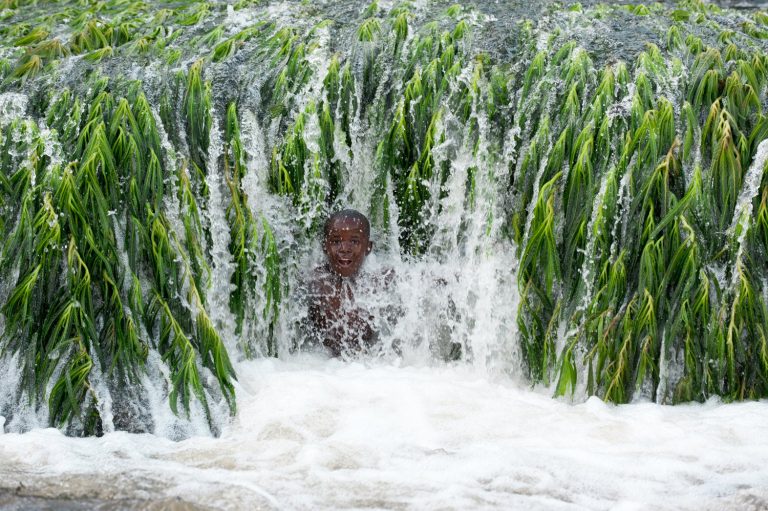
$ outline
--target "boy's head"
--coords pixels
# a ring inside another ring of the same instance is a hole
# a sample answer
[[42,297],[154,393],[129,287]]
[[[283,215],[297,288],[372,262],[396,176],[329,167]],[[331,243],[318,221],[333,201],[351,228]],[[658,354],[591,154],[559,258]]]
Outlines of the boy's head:
[[364,262],[367,255],[371,253],[373,244],[370,240],[370,224],[366,216],[356,210],[347,209],[331,214],[325,223],[324,228],[323,250],[327,256],[330,268],[333,272],[343,277],[353,277],[358,273]]

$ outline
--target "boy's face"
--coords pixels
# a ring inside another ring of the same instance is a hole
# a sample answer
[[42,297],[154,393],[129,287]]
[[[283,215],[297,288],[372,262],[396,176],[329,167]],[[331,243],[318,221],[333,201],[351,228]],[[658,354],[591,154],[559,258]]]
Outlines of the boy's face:
[[356,275],[362,266],[366,257],[372,250],[373,245],[365,231],[360,219],[340,217],[333,220],[323,243],[323,249],[327,257],[331,270],[342,277],[351,277]]

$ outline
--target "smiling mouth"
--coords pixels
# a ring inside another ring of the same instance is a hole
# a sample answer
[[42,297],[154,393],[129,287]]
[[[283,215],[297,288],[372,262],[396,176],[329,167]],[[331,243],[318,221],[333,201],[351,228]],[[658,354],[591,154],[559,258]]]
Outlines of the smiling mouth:
[[338,266],[343,267],[347,267],[352,265],[352,260],[348,259],[338,259],[337,262]]

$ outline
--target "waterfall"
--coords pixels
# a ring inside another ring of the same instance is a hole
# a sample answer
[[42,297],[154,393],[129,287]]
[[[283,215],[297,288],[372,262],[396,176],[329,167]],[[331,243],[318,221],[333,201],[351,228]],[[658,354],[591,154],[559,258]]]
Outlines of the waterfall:
[[179,438],[210,431],[218,435],[237,412],[238,367],[255,357],[289,358],[306,349],[304,288],[313,268],[322,264],[321,233],[328,213],[351,206],[371,218],[374,252],[366,263],[367,274],[394,273],[390,291],[359,298],[370,310],[398,310],[396,319],[376,318],[381,350],[370,356],[395,365],[457,365],[580,401],[594,395],[618,403],[649,399],[662,403],[704,400],[713,395],[742,399],[768,396],[767,324],[768,182],[765,171],[768,93],[768,16],[756,9],[735,10],[699,1],[641,4],[481,2],[471,6],[426,2],[250,2],[188,1],[92,6],[76,12],[67,3],[6,8],[0,44],[0,276],[0,367],[4,372],[0,406],[5,431],[22,431],[48,424],[78,436],[124,429]]

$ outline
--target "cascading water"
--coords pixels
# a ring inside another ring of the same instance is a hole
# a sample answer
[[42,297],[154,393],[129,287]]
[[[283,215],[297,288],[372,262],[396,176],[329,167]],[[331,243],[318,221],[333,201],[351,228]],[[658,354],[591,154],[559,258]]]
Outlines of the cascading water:
[[[512,153],[497,159],[489,142],[504,135],[484,111],[483,63],[462,63],[471,50],[469,22],[480,24],[487,15],[457,8],[442,23],[457,23],[452,35],[428,26],[421,36],[415,28],[435,9],[409,11],[403,6],[391,11],[395,33],[387,36],[381,23],[389,23],[385,10],[371,5],[368,19],[357,33],[341,24],[334,27],[290,4],[260,8],[233,5],[204,21],[202,3],[174,12],[180,27],[160,29],[185,41],[155,53],[148,37],[132,34],[136,46],[121,60],[102,32],[106,26],[97,16],[77,23],[81,29],[61,56],[67,74],[24,75],[6,85],[26,92],[5,92],[6,113],[3,126],[13,138],[19,118],[27,118],[34,138],[51,124],[62,161],[46,160],[32,138],[11,154],[21,161],[27,154],[41,165],[30,165],[28,200],[56,191],[56,184],[35,189],[35,174],[68,165],[75,174],[80,160],[96,161],[91,185],[103,188],[94,209],[104,206],[115,225],[104,226],[103,239],[69,228],[69,240],[60,240],[57,250],[93,243],[94,269],[87,268],[95,300],[104,303],[113,291],[129,327],[110,325],[109,312],[93,305],[83,322],[94,324],[93,338],[78,330],[83,346],[103,347],[88,354],[89,374],[137,369],[119,358],[123,342],[137,342],[146,353],[138,371],[141,382],[117,400],[119,429],[149,430],[182,437],[192,431],[175,421],[172,428],[156,426],[168,414],[155,408],[166,393],[175,411],[180,397],[192,417],[205,417],[217,431],[217,382],[227,394],[233,373],[204,351],[219,350],[231,358],[286,354],[302,343],[296,327],[305,312],[295,293],[307,270],[320,262],[317,227],[330,210],[345,204],[372,213],[377,251],[369,266],[394,267],[398,276],[393,296],[406,316],[382,343],[404,340],[405,356],[423,360],[459,355],[479,367],[518,374],[515,342],[516,266],[513,243],[501,233],[505,219],[501,209]],[[57,375],[60,386],[77,405],[61,418],[75,431],[98,432],[104,406],[97,394],[88,390],[88,375],[71,387],[70,368]],[[48,422],[48,391],[20,386],[2,406],[11,430],[25,430]],[[38,328],[33,334],[44,348],[35,356],[60,357],[63,364],[76,353],[58,344],[69,344],[55,295],[34,296],[65,337],[49,340],[52,331]],[[8,194],[7,228],[19,236],[24,228]],[[28,36],[33,48],[46,48],[67,38],[60,36],[41,42],[34,31]],[[36,421],[17,408],[26,394]],[[439,56],[426,71],[433,83],[422,83],[422,65]],[[29,324],[5,331],[8,339],[18,338]],[[143,55],[145,77],[129,55]],[[340,40],[354,49],[347,55],[335,51]],[[119,394],[127,382],[116,377],[111,386]],[[113,22],[122,27],[127,14],[114,14]],[[16,160],[7,164],[8,180],[14,177]],[[98,262],[101,253],[114,253],[115,260]],[[80,419],[89,413],[97,421],[87,426]],[[95,125],[99,143],[89,141]],[[7,262],[17,247],[6,248]],[[407,99],[397,98],[405,84]],[[389,130],[388,145],[379,141]],[[443,293],[434,297],[435,282]]]
[[[296,466],[324,484],[333,477],[312,472],[313,460],[332,471],[359,468],[402,446],[382,428],[381,449],[362,447],[354,423],[376,420],[375,402],[388,403],[387,386],[410,411],[409,423],[391,420],[421,462],[467,452],[440,447],[455,442],[430,431],[429,421],[469,429],[462,441],[484,453],[490,447],[446,404],[427,405],[408,385],[424,386],[493,424],[509,422],[473,403],[474,377],[486,380],[488,395],[516,402],[520,412],[551,411],[515,429],[522,436],[529,426],[551,439],[560,433],[544,424],[577,409],[615,422],[619,417],[590,395],[616,403],[755,399],[768,395],[768,178],[765,140],[768,136],[768,15],[749,5],[734,11],[694,0],[649,5],[498,1],[469,6],[436,1],[371,2],[174,2],[66,1],[50,4],[0,1],[0,234],[0,418],[6,437],[53,425],[71,436],[106,435],[121,446],[98,445],[100,455],[116,459],[136,432],[178,441],[212,434],[196,448],[143,443],[141,459],[215,455],[218,444],[233,452],[252,441],[247,424],[259,431],[257,445],[286,478],[266,481],[206,474],[208,484],[240,488],[232,507],[243,507],[254,494],[264,507],[280,507],[295,475],[278,442],[306,441]],[[358,289],[358,303],[375,312],[381,350],[344,363],[326,359],[306,342],[303,285],[323,259],[320,242],[323,219],[341,207],[355,207],[371,218],[375,248],[366,263],[366,275],[395,271],[387,293]],[[424,490],[392,477],[407,492],[403,502],[371,497],[355,505],[352,491],[323,499],[296,497],[289,507],[408,507]],[[448,505],[502,507],[493,492],[525,492],[496,472],[478,478],[481,496]],[[322,380],[358,415],[337,410],[331,394],[307,385]],[[534,404],[539,393],[569,397],[580,406]],[[619,502],[605,492],[576,505],[599,508]],[[357,458],[325,440],[336,435],[359,450]],[[128,505],[145,497],[87,492],[95,499],[118,498]],[[526,445],[507,441],[501,449],[507,459]],[[436,508],[451,502],[449,493],[424,503]],[[534,393],[517,393],[509,385],[533,385]],[[748,481],[748,488],[760,488],[762,472]],[[717,408],[702,411],[718,427]],[[318,454],[314,445],[324,445],[336,454]],[[344,386],[371,377],[371,386]],[[687,412],[667,411],[677,421]]]

